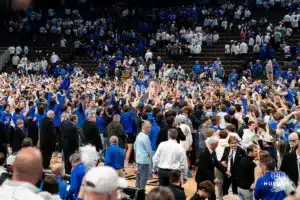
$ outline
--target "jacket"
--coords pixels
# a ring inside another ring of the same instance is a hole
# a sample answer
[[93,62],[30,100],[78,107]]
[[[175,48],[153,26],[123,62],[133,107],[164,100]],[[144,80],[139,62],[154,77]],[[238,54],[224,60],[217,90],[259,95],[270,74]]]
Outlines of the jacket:
[[125,146],[127,142],[127,137],[124,132],[123,125],[119,122],[111,122],[110,124],[109,122],[108,129],[108,138],[112,137],[110,136],[114,136],[118,137],[119,141],[119,144],[120,148],[125,149]]
[[119,147],[118,145],[112,144],[106,149],[105,153],[104,162],[105,167],[106,166],[109,166],[117,170],[122,169],[124,168],[124,164],[125,154],[124,150]]
[[281,164],[280,171],[281,171],[287,174],[290,179],[292,180],[295,185],[298,185],[298,181],[299,177],[298,172],[298,165],[296,152],[294,152],[284,155]]
[[175,200],[185,200],[186,198],[185,191],[184,193],[184,188],[181,187],[173,184],[172,183],[169,187],[169,188],[173,194],[175,198]]
[[86,171],[85,167],[83,163],[79,163],[72,171],[71,174],[70,184],[70,188],[67,194],[67,195],[66,199],[70,198],[72,200],[76,199],[77,195],[78,196],[82,182],[82,180],[86,172]]
[[209,180],[213,182],[215,178],[214,172],[214,168],[216,167],[224,174],[226,173],[226,169],[221,165],[216,156],[215,153],[210,153],[209,149],[206,147],[204,151],[205,152],[201,152],[199,158],[198,167],[195,178],[196,182],[199,183],[206,180]]
[[40,196],[45,200],[62,200],[59,195],[53,195],[47,192],[44,192],[44,191],[37,194]]
[[37,195],[37,192],[40,190],[33,185],[29,183],[16,181],[10,180],[6,180],[0,188],[0,194],[1,200],[21,200],[25,199],[36,200],[43,200],[43,198]]
[[[240,147],[238,146],[236,150],[236,153],[234,158],[232,168],[231,166],[231,171],[230,171],[233,177],[234,175],[235,179],[237,177],[235,177],[239,169],[239,163],[241,159],[242,158],[246,156],[246,152]],[[229,159],[230,149],[231,151],[230,147],[225,147],[223,155],[221,159],[221,161],[225,161],[225,162],[229,163],[228,157]]]
[[196,193],[192,196],[193,197],[189,199],[192,200],[206,200],[206,198],[205,197],[201,197]]
[[22,147],[22,143],[24,139],[26,136],[26,134],[23,129],[17,127],[14,132],[12,147],[12,152],[16,152],[20,150]]
[[249,190],[252,184],[253,182],[254,184],[254,170],[256,166],[257,165],[253,162],[253,158],[247,155],[246,157],[241,158],[239,165],[239,169],[237,173],[237,183],[238,187],[243,188],[241,189]]
[[40,130],[40,147],[42,151],[53,151],[53,150],[55,143],[56,139],[55,135],[55,130],[54,125],[52,121],[48,116],[41,121]]
[[78,135],[77,130],[75,125],[70,122],[66,121],[61,125],[62,141],[64,151],[68,152],[73,153],[78,149]]

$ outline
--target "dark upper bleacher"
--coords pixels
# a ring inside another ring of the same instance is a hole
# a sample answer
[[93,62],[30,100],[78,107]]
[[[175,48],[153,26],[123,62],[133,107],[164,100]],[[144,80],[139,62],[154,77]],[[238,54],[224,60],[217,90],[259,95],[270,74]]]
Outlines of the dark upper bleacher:
[[[93,59],[86,55],[80,56],[74,56],[72,48],[73,44],[70,44],[68,48],[63,49],[58,47],[61,36],[52,34],[42,35],[37,34],[34,42],[32,39],[32,35],[8,34],[3,34],[0,40],[0,46],[8,46],[14,44],[20,44],[29,46],[30,50],[28,57],[29,60],[46,56],[49,58],[52,52],[58,53],[60,58],[62,58],[64,62],[75,62],[79,64],[88,71],[91,72],[95,71],[97,63]],[[166,63],[176,63],[180,65],[189,72],[197,59],[201,63],[207,62],[209,63],[213,62],[218,57],[219,57],[226,71],[231,71],[232,68],[244,68],[248,63],[254,59],[251,53],[246,57],[241,58],[241,57],[232,56],[224,57],[224,46],[231,40],[239,40],[240,36],[240,32],[236,29],[235,31],[229,32],[219,33],[220,37],[218,43],[210,47],[204,46],[200,55],[193,56],[187,60],[182,56],[171,57],[167,56],[165,48],[159,49],[154,55],[161,56]],[[275,25],[281,20],[287,11],[283,8],[271,10],[266,12],[263,8],[257,9],[252,11],[252,16],[258,20],[264,17]],[[136,18],[128,20],[119,18],[115,16],[115,27],[122,29],[131,29],[140,22]],[[284,67],[283,55],[279,52],[277,52],[275,57],[281,66]],[[300,38],[300,34],[296,33],[288,42],[296,44]],[[143,15],[142,19],[151,18],[151,16]],[[157,24],[152,24],[153,27],[158,27],[159,23]]]

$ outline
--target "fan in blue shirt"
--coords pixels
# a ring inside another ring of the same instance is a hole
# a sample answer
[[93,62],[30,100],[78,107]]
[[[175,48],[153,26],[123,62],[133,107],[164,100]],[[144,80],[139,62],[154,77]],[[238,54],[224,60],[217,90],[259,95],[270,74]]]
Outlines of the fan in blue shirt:
[[106,124],[106,123],[101,114],[101,110],[97,110],[96,113],[96,123],[99,130],[100,131],[98,132],[103,134],[105,132]]
[[16,125],[17,120],[22,120],[24,123],[25,119],[25,118],[21,109],[20,108],[16,108],[14,113],[12,117],[12,119],[15,125]]
[[9,106],[8,104],[4,106],[4,110],[1,114],[0,122],[1,121],[2,121],[6,127],[7,128],[9,127],[11,122],[12,116],[10,112],[10,104]]
[[[82,180],[86,172],[86,169],[84,165],[80,160],[80,155],[74,156],[74,153],[71,158],[74,159],[71,163],[72,163],[73,169],[71,173],[70,184],[70,188],[67,194],[66,199],[70,198],[71,200],[75,200],[79,193],[82,182]],[[76,159],[74,158],[75,156],[76,158]]]
[[257,180],[255,189],[254,190],[254,196],[256,200],[261,199],[265,200],[284,199],[286,196],[285,188],[283,187],[285,184],[280,185],[282,184],[276,184],[278,183],[277,179],[280,178],[287,178],[287,175],[283,172],[279,171],[275,171],[276,165],[274,158],[270,157],[269,157],[266,162],[266,171],[265,175],[261,177]]
[[199,63],[197,60],[195,64],[193,67],[193,72],[197,74],[199,74],[201,72],[201,68]]
[[40,127],[41,123],[41,122],[46,116],[44,106],[39,106],[38,108],[38,112],[36,113],[34,118],[33,121],[37,121],[38,127]]
[[105,166],[109,166],[117,170],[125,168],[124,167],[125,153],[123,149],[121,149],[118,145],[118,139],[116,136],[112,136],[110,139],[110,145],[106,150],[105,152],[104,163]]
[[133,121],[133,109],[129,110],[129,106],[125,105],[122,110],[123,110],[123,111],[120,116],[121,118],[121,122],[123,126],[125,134],[130,135],[134,134],[133,133],[132,129]]

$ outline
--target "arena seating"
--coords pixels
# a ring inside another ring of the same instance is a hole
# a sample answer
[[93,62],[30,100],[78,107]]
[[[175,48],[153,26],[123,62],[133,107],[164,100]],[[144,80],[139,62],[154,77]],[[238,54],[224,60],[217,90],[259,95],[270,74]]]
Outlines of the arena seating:
[[[230,40],[240,41],[240,31],[236,30],[232,32],[219,33],[220,37],[218,43],[210,47],[204,46],[200,55],[195,56],[191,57],[188,61],[185,61],[184,56],[168,57],[166,53],[166,49],[164,48],[159,50],[156,54],[162,56],[163,60],[168,63],[173,62],[179,64],[184,68],[189,71],[195,63],[195,61],[199,61],[201,65],[205,62],[209,62],[207,63],[213,62],[216,58],[220,58],[225,69],[228,74],[233,68],[242,68],[247,66],[249,62],[255,60],[252,53],[247,54],[250,56],[244,57],[230,56],[228,57],[224,55],[224,48],[225,44],[228,44]],[[258,21],[261,17],[265,17],[270,22],[274,25],[278,24],[278,22],[282,20],[283,17],[287,11],[285,9],[281,8],[273,12],[265,12],[265,9],[261,8],[257,8],[257,11],[255,12],[256,16],[254,16]],[[275,58],[283,69],[289,68],[285,67],[283,54],[280,52],[276,52]],[[297,44],[300,39],[300,33],[297,32],[288,42],[291,44]]]
[[[239,41],[240,39],[239,30],[235,30],[231,32],[223,32],[219,33],[220,37],[218,43],[211,46],[203,46],[202,51],[200,55],[193,56],[186,61],[184,55],[176,56],[171,57],[167,55],[165,48],[159,49],[153,54],[156,56],[161,56],[165,63],[175,63],[182,66],[187,72],[191,71],[192,67],[197,60],[202,64],[205,62],[211,63],[218,58],[221,60],[226,72],[230,72],[233,68],[238,69],[246,68],[249,62],[255,60],[251,52],[248,57],[241,57],[233,56],[225,57],[224,52],[224,46],[232,40]],[[0,40],[0,47],[6,48],[10,45],[19,42],[30,47],[30,52],[27,58],[30,60],[43,57],[49,58],[52,52],[57,52],[59,56],[65,62],[77,63],[83,67],[87,72],[91,73],[95,72],[97,64],[94,59],[92,59],[87,56],[74,56],[71,43],[68,47],[63,49],[59,47],[60,35],[38,35],[35,37],[35,41],[32,41],[32,37],[26,38],[16,35],[8,35],[3,35]],[[257,8],[253,16],[256,20],[260,20],[263,17],[267,18],[268,22],[270,22],[274,25],[281,21],[287,10],[281,8],[276,10],[276,12],[267,12],[262,8]],[[284,63],[284,58],[281,52],[276,52],[275,58],[281,66],[285,69],[286,63]],[[300,39],[300,33],[297,32],[288,42],[291,44],[296,44]],[[14,69],[7,67],[7,72],[14,71]],[[291,63],[286,66],[291,66]]]

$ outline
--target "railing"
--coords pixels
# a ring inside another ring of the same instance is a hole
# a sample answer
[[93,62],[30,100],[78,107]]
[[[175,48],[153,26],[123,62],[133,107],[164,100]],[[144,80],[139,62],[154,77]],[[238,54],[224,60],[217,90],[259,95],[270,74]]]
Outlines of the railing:
[[1,72],[9,60],[10,58],[10,53],[8,49],[8,47],[2,54],[0,57],[0,70]]

